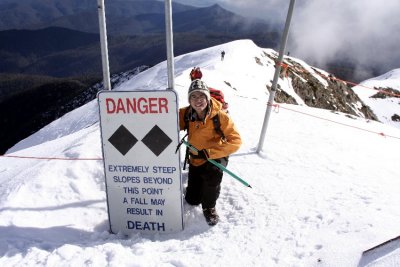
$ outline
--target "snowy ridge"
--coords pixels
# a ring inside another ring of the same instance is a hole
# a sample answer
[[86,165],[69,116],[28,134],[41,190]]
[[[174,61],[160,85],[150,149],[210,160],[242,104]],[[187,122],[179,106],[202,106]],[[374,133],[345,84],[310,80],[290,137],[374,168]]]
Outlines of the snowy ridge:
[[[358,86],[353,87],[353,90],[358,94],[362,101],[372,108],[380,121],[387,124],[395,127],[400,128],[400,69],[395,69],[375,78],[369,79],[363,82]],[[384,98],[374,98],[373,96],[377,94],[377,90],[381,90],[383,89],[394,89],[397,96],[388,95]],[[397,115],[397,119],[392,117]]]
[[[76,161],[0,158],[0,266],[209,266],[210,262],[218,266],[357,266],[361,261],[362,252],[376,245],[399,235],[400,171],[396,164],[400,159],[400,129],[360,118],[349,118],[346,114],[297,105],[281,104],[282,108],[271,114],[262,156],[255,154],[254,149],[257,145],[268,98],[267,84],[273,79],[274,63],[266,54],[273,51],[260,48],[248,40],[241,40],[187,54],[175,59],[176,88],[180,106],[186,105],[190,70],[194,65],[203,68],[204,79],[209,86],[223,90],[230,105],[230,112],[243,138],[243,144],[240,150],[230,158],[229,169],[250,183],[254,189],[247,188],[225,174],[223,179],[221,195],[216,206],[222,221],[214,227],[209,227],[204,220],[200,207],[185,206],[184,218],[185,230],[175,234],[150,234],[138,233],[127,237],[109,234],[103,167],[102,160],[82,160]],[[10,149],[9,155],[68,158],[101,158],[101,148],[97,102],[93,101],[60,118]],[[162,62],[119,85],[115,90],[165,89],[167,85],[166,62]],[[303,113],[354,126],[353,128],[308,116]],[[399,138],[390,138],[375,134],[381,131]],[[219,59],[222,48],[226,53],[224,62]],[[183,172],[183,183],[186,184],[187,173]],[[366,129],[371,132],[361,131],[357,128]],[[383,254],[376,259],[385,259]]]

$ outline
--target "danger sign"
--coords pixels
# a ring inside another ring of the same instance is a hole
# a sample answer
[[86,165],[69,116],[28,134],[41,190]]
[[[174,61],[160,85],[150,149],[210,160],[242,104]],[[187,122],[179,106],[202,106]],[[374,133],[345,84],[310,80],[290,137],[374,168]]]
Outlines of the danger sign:
[[98,94],[99,109],[106,184],[107,199],[110,227],[113,233],[120,232],[126,234],[139,231],[152,232],[175,232],[183,229],[182,204],[182,186],[180,168],[180,155],[175,152],[179,139],[177,96],[175,91],[103,91]]

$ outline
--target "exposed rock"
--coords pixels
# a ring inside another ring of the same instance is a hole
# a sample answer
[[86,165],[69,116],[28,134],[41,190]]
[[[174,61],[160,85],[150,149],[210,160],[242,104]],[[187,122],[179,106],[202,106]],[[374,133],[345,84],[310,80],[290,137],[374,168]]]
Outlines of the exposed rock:
[[400,116],[397,114],[395,114],[391,117],[392,121],[399,122],[400,122]]
[[[291,78],[292,84],[295,91],[304,101],[306,105],[313,107],[346,113],[358,116],[363,116],[368,119],[377,120],[376,116],[371,109],[362,102],[362,101],[346,83],[336,78],[330,74],[324,74],[320,71],[314,68],[313,67],[314,74],[304,68],[301,64],[289,59],[285,59],[286,67],[281,71],[285,71],[285,76]],[[326,84],[324,84],[317,78],[318,76],[326,82]]]
[[[296,105],[298,104],[296,100],[291,96],[284,91],[279,88],[276,91],[275,98],[275,102],[280,103],[296,104]],[[269,86],[267,86],[267,88],[269,92],[271,91],[271,87]]]
[[397,90],[390,88],[376,88],[375,89],[380,91],[369,98],[379,98],[384,99],[388,97],[391,97],[400,98],[400,92]]

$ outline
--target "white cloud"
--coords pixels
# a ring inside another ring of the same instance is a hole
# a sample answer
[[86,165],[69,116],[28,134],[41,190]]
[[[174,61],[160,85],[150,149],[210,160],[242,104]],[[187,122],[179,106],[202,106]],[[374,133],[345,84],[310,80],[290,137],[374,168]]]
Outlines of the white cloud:
[[371,1],[355,0],[351,1],[343,0],[330,1],[324,0],[308,0],[305,4],[298,8],[295,12],[292,23],[291,37],[289,45],[294,53],[298,56],[307,60],[311,60],[320,64],[339,57],[346,58],[361,68],[367,65],[371,66],[375,65],[380,68],[395,68],[400,56],[396,49],[400,40],[400,20],[397,13],[400,8],[400,2],[397,0],[377,1]]
[[[312,63],[324,65],[328,61],[336,59],[340,57],[345,58],[356,65],[361,70],[366,66],[378,68],[383,72],[399,67],[400,55],[397,51],[400,43],[400,18],[398,14],[400,7],[400,0],[371,0],[367,1],[363,0],[298,0],[295,4],[287,49],[291,51],[291,55],[299,57]],[[266,20],[280,23],[282,31],[290,1],[274,0],[250,0],[246,1],[228,0],[208,0],[200,2],[205,5],[219,4],[225,8],[241,15],[258,17]],[[181,2],[198,5],[199,1],[191,0],[178,0]]]

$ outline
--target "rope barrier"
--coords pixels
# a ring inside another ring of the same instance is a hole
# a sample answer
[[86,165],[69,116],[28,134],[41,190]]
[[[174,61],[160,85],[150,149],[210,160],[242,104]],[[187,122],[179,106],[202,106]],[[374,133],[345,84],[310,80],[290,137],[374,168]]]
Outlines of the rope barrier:
[[283,109],[298,113],[312,117],[323,120],[338,124],[340,125],[349,127],[365,131],[371,133],[377,134],[381,136],[386,137],[397,139],[399,139],[400,141],[400,137],[399,137],[388,135],[382,132],[378,132],[363,128],[352,125],[339,122],[325,118],[314,115],[307,113],[295,110],[285,107],[282,106],[278,104],[272,104],[267,103],[267,105],[270,105],[276,108],[278,106]]

